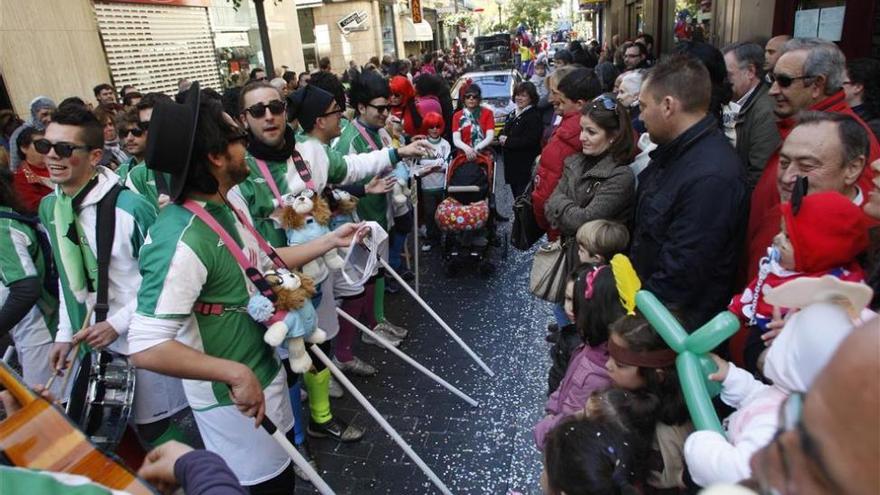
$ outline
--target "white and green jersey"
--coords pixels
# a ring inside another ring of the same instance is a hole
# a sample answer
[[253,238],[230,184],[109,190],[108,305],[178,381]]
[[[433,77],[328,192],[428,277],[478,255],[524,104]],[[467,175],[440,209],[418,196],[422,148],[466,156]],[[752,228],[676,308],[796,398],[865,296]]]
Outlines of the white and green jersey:
[[[0,307],[5,302],[10,293],[8,286],[16,282],[31,278],[43,279],[46,268],[36,232],[33,227],[15,219],[0,218]],[[20,347],[28,347],[51,343],[57,327],[57,299],[43,287],[38,302],[17,325],[12,328],[11,335],[15,344]],[[9,207],[0,207],[0,212],[13,212]]]
[[[138,257],[148,229],[156,219],[156,209],[140,196],[128,190],[122,190],[117,198],[114,237],[108,273],[108,321],[120,337],[109,346],[111,350],[125,355],[129,354],[126,337],[136,305],[136,298],[141,279],[138,270]],[[58,191],[43,198],[39,210],[40,219],[48,232],[59,273],[60,310],[56,342],[70,342],[74,333],[82,327],[87,307],[94,307],[97,293],[90,291],[84,304],[78,303],[66,280],[56,237],[54,207]],[[86,236],[88,245],[97,259],[97,239],[96,230],[98,203],[119,180],[115,173],[103,167],[98,167],[98,182],[85,196],[77,212],[77,220]]]
[[84,476],[61,472],[41,471],[0,465],[0,493],[19,494],[29,493],[47,495],[126,495],[131,492],[110,489]]
[[[276,376],[281,366],[272,348],[263,342],[264,329],[247,314],[246,309],[250,297],[256,290],[218,236],[211,228],[180,205],[170,204],[161,211],[142,249],[140,268],[143,279],[137,298],[137,311],[131,325],[129,341],[133,353],[142,351],[173,339],[209,355],[242,363],[253,371],[265,389]],[[237,241],[254,266],[262,271],[272,268],[272,263],[247,228],[240,223],[228,205],[208,202],[203,206]],[[184,388],[191,407],[196,411],[232,404],[226,384],[195,380],[184,380]],[[219,315],[193,314],[195,303],[221,304],[225,310]],[[226,198],[250,221],[247,205],[239,194],[232,192]]]

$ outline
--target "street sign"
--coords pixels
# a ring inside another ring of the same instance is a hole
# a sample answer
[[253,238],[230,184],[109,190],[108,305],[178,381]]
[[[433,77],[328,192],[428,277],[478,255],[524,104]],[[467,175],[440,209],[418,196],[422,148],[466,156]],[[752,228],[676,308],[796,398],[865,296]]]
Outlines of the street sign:
[[340,30],[345,34],[347,34],[352,31],[359,31],[366,30],[369,26],[367,25],[368,15],[365,11],[356,11],[346,16],[338,21],[337,24]]
[[412,19],[413,23],[418,23],[422,22],[422,10],[420,0],[410,0],[411,6]]

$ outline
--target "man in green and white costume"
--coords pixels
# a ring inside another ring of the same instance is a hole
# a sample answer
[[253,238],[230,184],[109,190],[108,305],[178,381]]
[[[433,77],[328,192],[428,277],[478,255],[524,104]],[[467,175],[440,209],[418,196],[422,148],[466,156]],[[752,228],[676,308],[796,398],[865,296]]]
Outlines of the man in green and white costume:
[[[368,71],[356,76],[352,82],[350,98],[356,110],[356,117],[343,131],[334,148],[344,154],[364,153],[390,146],[391,140],[384,128],[390,109],[389,103],[390,89],[387,81],[377,73]],[[398,341],[406,337],[407,330],[391,323],[385,317],[384,311],[385,297],[385,284],[384,269],[380,269],[376,278],[374,286],[366,290],[374,290],[374,311],[377,324],[374,330],[382,336],[393,341]],[[388,202],[388,191],[377,194],[366,194],[359,199],[357,210],[360,219],[375,221],[388,232],[393,221]],[[388,244],[383,253],[378,253],[383,259],[388,260]],[[364,334],[363,339],[369,343],[374,343]],[[365,180],[360,183],[365,186],[369,180]]]
[[[0,175],[0,336],[10,333],[22,368],[24,381],[30,386],[45,384],[53,373],[49,365],[49,355],[57,326],[57,299],[50,291],[46,284],[55,281],[46,279],[47,266],[44,256],[51,256],[50,252],[44,253],[34,224],[8,217],[20,215],[12,184],[11,175],[4,173]],[[60,383],[53,386],[52,393],[59,398]]]
[[[327,184],[351,184],[374,176],[388,169],[402,157],[423,155],[429,148],[422,144],[416,144],[396,150],[380,150],[365,154],[347,155],[329,148],[329,142],[340,133],[339,122],[343,110],[330,93],[316,87],[308,86],[288,97],[288,115],[298,120],[304,133],[295,139],[295,148],[302,157],[311,178],[310,188],[320,193]],[[272,105],[281,98],[279,92],[266,84],[252,83],[241,90],[241,107],[245,109],[242,117],[252,136],[257,137],[262,144],[257,153],[265,153],[269,143],[278,155],[275,160],[265,160],[270,175],[281,195],[299,193],[307,187],[291,158],[278,159],[291,154],[283,151],[293,133],[283,123],[281,116],[272,112]],[[319,360],[313,359],[317,371],[304,373],[303,378],[308,392],[311,417],[309,432],[314,436],[334,438],[341,441],[353,441],[362,437],[362,431],[341,421],[330,413],[329,392],[330,372],[321,365]],[[274,210],[272,201],[277,201],[266,178],[257,166],[256,160],[252,160],[251,174],[247,182],[239,186],[261,231],[271,235],[270,229],[277,229],[269,216]],[[339,332],[333,292],[333,279],[339,273],[329,272],[316,278],[316,282],[329,282],[321,284],[321,302],[317,308],[318,326],[327,333],[328,342]]]
[[139,118],[139,114],[137,108],[131,108],[117,115],[116,119],[116,123],[118,138],[124,150],[131,158],[127,161],[121,164],[115,171],[119,177],[121,182],[124,183],[130,170],[143,162],[146,148],[147,130],[140,125]]
[[[106,321],[96,321],[95,311],[87,323],[88,308],[95,308],[98,285],[97,232],[97,218],[100,201],[118,182],[118,177],[110,170],[97,165],[102,155],[103,141],[102,125],[86,107],[71,106],[58,110],[47,127],[44,139],[51,145],[46,156],[46,163],[56,190],[42,200],[39,210],[40,219],[48,232],[59,277],[60,308],[58,330],[50,356],[50,365],[56,370],[66,368],[66,358],[73,346],[82,343],[98,349],[104,348],[123,355],[129,355],[128,331],[135,308],[136,296],[141,280],[137,270],[139,252],[148,229],[155,219],[155,209],[138,195],[126,190],[120,192],[114,207],[115,227],[108,271],[108,307]],[[170,419],[173,415],[187,407],[180,380],[138,369],[133,408],[135,424],[144,439],[157,444],[170,439],[184,439]]]
[[[181,204],[189,199],[215,221],[237,242],[255,268],[263,271],[275,267],[244,222],[251,222],[245,200],[232,188],[249,176],[244,159],[246,133],[236,126],[215,100],[199,101],[198,85],[194,83],[183,104],[159,103],[152,118],[147,163],[157,171],[171,173],[169,202],[152,228],[141,254],[142,284],[131,329],[133,360],[138,366],[181,378],[206,448],[220,455],[252,493],[293,489],[294,479],[289,457],[263,429],[254,429],[265,413],[282,432],[291,429],[293,419],[284,371],[273,349],[263,342],[264,329],[245,312],[254,287],[216,231]],[[288,266],[299,266],[335,247],[346,245],[357,226],[351,225],[299,247],[278,249],[278,253]]]
[[[156,173],[141,160],[138,164],[132,167],[124,179],[124,185],[129,189],[141,195],[157,208],[164,206],[168,201],[168,195],[159,192],[160,187],[157,181]],[[161,101],[170,102],[171,98],[161,93],[147,93],[137,105],[138,124],[140,128],[146,131],[146,135],[144,139],[148,139],[150,121],[154,107]],[[164,179],[167,185],[170,176],[165,174]]]

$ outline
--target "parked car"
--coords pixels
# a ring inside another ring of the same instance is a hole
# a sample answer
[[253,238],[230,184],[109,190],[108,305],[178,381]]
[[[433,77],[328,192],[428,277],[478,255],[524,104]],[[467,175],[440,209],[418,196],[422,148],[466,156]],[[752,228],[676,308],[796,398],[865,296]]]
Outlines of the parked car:
[[551,44],[548,50],[548,59],[552,62],[554,58],[557,51],[563,49],[567,49],[567,43],[561,42],[551,43]]
[[512,96],[514,87],[524,79],[518,70],[500,70],[498,71],[472,72],[462,75],[453,85],[451,93],[454,105],[458,107],[458,98],[460,90],[465,81],[470,80],[481,88],[483,104],[492,109],[495,121],[495,133],[496,139],[504,125],[506,118],[516,108]]

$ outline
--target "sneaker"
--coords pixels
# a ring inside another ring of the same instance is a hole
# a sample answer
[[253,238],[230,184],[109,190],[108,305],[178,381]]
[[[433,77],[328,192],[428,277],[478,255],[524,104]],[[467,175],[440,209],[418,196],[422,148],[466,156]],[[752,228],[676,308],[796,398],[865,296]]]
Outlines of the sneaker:
[[342,398],[344,395],[344,390],[342,386],[336,381],[335,377],[331,377],[329,384],[329,391],[328,393],[329,397],[336,399]]
[[356,426],[347,423],[339,418],[334,416],[331,420],[325,423],[319,424],[310,419],[307,429],[307,433],[311,436],[318,438],[331,438],[337,441],[346,443],[360,440],[364,434],[364,430]]
[[399,340],[406,338],[408,334],[408,330],[400,326],[393,324],[386,319],[385,321],[377,325],[376,328],[379,328]]
[[371,376],[377,374],[377,369],[371,365],[356,357],[349,361],[345,362],[340,362],[334,356],[333,360],[334,364],[341,370],[346,373],[361,376]]
[[421,246],[421,251],[424,252],[429,252],[431,251],[433,247],[431,243],[426,243]]
[[[378,325],[372,329],[374,332],[387,341],[394,347],[398,347],[400,343],[400,339],[381,328],[381,325]],[[361,341],[366,344],[372,345],[384,348],[380,343],[371,336],[366,333],[362,333],[361,337]]]
[[[310,450],[307,438],[303,443],[295,445],[296,450],[304,457],[312,468],[317,472],[318,470],[318,465],[314,456]],[[303,470],[294,463],[294,472],[297,477],[304,481],[308,481],[308,478]]]

